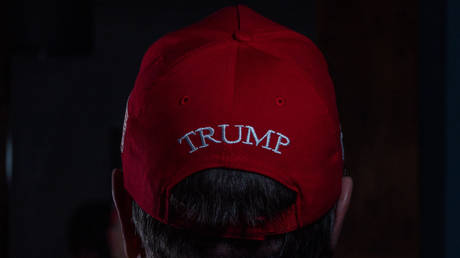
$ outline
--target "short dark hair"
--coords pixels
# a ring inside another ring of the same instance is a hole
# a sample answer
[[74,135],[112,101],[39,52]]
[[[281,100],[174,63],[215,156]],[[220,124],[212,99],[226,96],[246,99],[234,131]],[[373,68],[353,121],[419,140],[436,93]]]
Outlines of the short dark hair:
[[[170,216],[177,216],[198,225],[214,230],[230,225],[256,225],[265,222],[259,218],[263,217],[269,220],[296,202],[296,192],[276,181],[260,174],[224,168],[213,168],[198,172],[184,179],[172,188],[169,203]],[[198,234],[194,232],[172,227],[154,219],[133,202],[132,211],[134,224],[143,244],[148,258],[183,258],[238,257],[243,258],[269,257],[310,258],[331,257],[330,242],[330,235],[334,218],[334,208],[321,218],[312,224],[294,231],[279,235],[269,236],[265,241],[212,237]]]

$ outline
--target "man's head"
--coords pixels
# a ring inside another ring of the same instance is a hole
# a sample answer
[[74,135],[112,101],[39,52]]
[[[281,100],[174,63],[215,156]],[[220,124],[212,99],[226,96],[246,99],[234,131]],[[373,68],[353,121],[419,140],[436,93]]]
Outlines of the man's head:
[[[353,185],[350,177],[343,177],[342,192],[335,206],[322,217],[310,225],[288,233],[271,236],[265,240],[249,240],[207,236],[195,231],[180,230],[157,221],[139,207],[124,189],[122,171],[116,169],[113,173],[113,195],[119,214],[122,223],[128,257],[146,257],[150,258],[163,257],[173,258],[242,257],[287,257],[291,258],[298,257],[308,258],[321,257],[329,257],[337,242],[349,203]],[[234,224],[242,221],[249,226],[260,223],[257,218],[261,216],[269,217],[275,216],[294,203],[295,193],[275,181],[263,176],[253,173],[222,168],[214,168],[199,172],[185,179],[174,188],[170,198],[170,207],[177,216],[181,215],[198,224],[210,227],[217,227],[228,224]]]
[[323,56],[309,39],[261,16],[243,5],[223,9],[196,24],[165,36],[152,45],[144,56],[136,83],[128,101],[121,145],[123,172],[116,170],[113,177],[113,194],[123,226],[127,250],[132,258],[144,253],[151,257],[317,257],[328,255],[336,243],[347,208],[352,187],[351,179],[342,175],[343,166],[341,136],[333,86]]

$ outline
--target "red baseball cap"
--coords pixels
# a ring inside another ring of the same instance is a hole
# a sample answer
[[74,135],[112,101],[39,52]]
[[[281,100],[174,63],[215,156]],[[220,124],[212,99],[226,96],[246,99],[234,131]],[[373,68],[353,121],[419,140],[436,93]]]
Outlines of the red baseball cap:
[[310,224],[328,212],[335,204],[340,194],[343,165],[339,121],[333,84],[328,72],[327,63],[318,48],[308,38],[262,16],[242,4],[224,8],[193,25],[165,35],[150,46],[144,57],[133,89],[129,97],[125,115],[121,148],[125,188],[140,207],[157,220],[177,228],[187,228],[186,223],[168,217],[168,202],[172,187],[188,176],[205,169],[219,167],[243,170],[264,175],[277,181],[297,193],[296,202],[276,219],[256,227],[230,227],[220,236],[249,239],[263,239],[267,236],[289,232]]

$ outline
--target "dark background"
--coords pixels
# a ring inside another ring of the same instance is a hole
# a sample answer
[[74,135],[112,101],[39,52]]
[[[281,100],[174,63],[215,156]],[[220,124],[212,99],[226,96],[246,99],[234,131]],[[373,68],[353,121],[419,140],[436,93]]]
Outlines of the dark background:
[[[350,211],[336,257],[437,257],[460,258],[459,216],[460,176],[458,163],[460,138],[457,133],[460,121],[460,49],[460,18],[455,16],[460,10],[460,4],[453,0],[406,0],[366,1],[311,0],[307,1],[240,1],[267,17],[302,33],[315,41],[325,54],[336,86],[338,105],[344,130],[347,164],[351,167],[356,186]],[[0,3],[2,38],[0,56],[0,257],[66,257],[68,253],[68,223],[77,208],[90,201],[110,202],[110,169],[119,165],[118,147],[125,102],[134,82],[142,56],[150,44],[166,33],[194,22],[233,1],[214,1],[210,3],[172,0],[164,3],[149,1],[70,0],[54,1],[10,0]]]

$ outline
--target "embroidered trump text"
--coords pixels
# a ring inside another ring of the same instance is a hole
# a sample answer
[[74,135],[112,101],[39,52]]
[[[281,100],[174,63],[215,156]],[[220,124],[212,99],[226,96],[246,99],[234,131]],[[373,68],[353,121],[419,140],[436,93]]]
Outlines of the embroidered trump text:
[[[238,143],[257,146],[275,152],[273,153],[281,154],[280,147],[287,146],[290,144],[290,139],[286,136],[278,132],[271,130],[267,130],[263,136],[258,135],[253,127],[248,125],[233,125],[234,128],[228,129],[229,124],[222,124],[217,126],[216,130],[222,130],[221,131],[221,137],[218,139],[215,135],[215,129],[212,127],[204,127],[188,132],[177,140],[180,145],[184,142],[190,147],[189,153],[192,153],[201,148],[205,148],[211,144],[236,144]],[[238,137],[235,139],[228,139],[227,136],[228,135],[227,130],[238,130]]]

